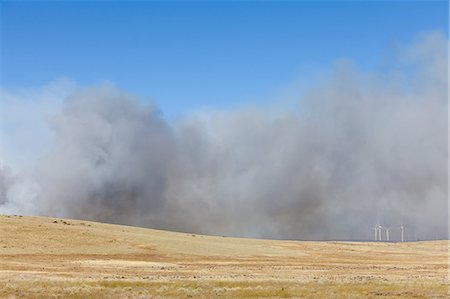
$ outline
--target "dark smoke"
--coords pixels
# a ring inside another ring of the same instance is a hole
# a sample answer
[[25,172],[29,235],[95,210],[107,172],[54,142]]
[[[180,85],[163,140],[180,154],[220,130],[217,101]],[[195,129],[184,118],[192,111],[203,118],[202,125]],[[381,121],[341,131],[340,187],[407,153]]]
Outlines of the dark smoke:
[[168,124],[156,108],[144,106],[137,98],[108,85],[79,90],[68,98],[62,111],[51,122],[55,135],[53,148],[38,164],[33,174],[35,184],[33,196],[18,195],[10,190],[25,188],[26,183],[17,183],[8,172],[0,168],[0,206],[3,210],[69,217],[209,234],[308,239],[372,239],[371,227],[378,223],[391,228],[392,239],[399,239],[398,226],[405,225],[408,239],[448,238],[448,193],[447,40],[438,32],[421,37],[412,47],[401,52],[400,61],[381,74],[361,72],[348,61],[337,62],[329,76],[300,97],[298,110],[258,108],[247,108],[190,115],[179,121]]

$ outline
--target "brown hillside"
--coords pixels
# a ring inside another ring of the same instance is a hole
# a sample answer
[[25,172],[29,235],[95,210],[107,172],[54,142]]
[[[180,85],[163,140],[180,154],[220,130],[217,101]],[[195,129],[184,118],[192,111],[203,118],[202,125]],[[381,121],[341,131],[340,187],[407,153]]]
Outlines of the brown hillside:
[[209,298],[213,297],[230,298],[289,298],[334,298],[338,297],[355,298],[367,297],[400,298],[448,298],[448,241],[401,243],[306,242],[250,239],[198,235],[66,219],[0,215],[0,296],[9,298],[38,297],[84,298],[89,297],[102,298]]

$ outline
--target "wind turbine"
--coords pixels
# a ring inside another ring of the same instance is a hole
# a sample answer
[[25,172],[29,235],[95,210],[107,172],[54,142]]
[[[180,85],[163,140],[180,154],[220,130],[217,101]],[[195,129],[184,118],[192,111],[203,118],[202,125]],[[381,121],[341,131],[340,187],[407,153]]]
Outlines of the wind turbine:
[[377,225],[377,226],[379,237],[378,236],[379,241],[382,241],[382,234],[383,226],[379,225]]
[[401,234],[401,242],[404,242],[404,226],[402,225],[400,226]]
[[371,229],[374,231],[374,240],[377,241],[378,241],[378,227],[376,226]]
[[390,241],[390,235],[389,234],[390,228],[385,227],[387,228],[385,228],[386,237],[386,241]]
[[382,230],[385,228],[379,224],[378,224],[371,229],[374,230],[374,237],[375,241],[382,241]]

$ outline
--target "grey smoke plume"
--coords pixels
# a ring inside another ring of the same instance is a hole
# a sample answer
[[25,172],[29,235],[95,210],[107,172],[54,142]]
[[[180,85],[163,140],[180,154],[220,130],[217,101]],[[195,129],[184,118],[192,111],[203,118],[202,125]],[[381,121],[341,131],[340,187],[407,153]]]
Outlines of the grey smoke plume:
[[14,183],[14,179],[11,174],[9,169],[6,167],[0,167],[0,205],[4,205],[8,200],[8,193],[10,188]]
[[34,192],[10,192],[12,188],[21,189],[25,187],[0,168],[0,209],[11,212],[11,205],[19,212],[62,216],[201,233],[279,238],[320,239],[372,239],[370,228],[377,223],[390,227],[406,226],[408,239],[448,238],[448,194],[447,39],[440,33],[423,35],[411,48],[401,51],[401,60],[381,74],[361,72],[348,61],[337,61],[328,77],[300,97],[297,110],[260,108],[256,107],[192,114],[174,123],[165,121],[157,109],[141,104],[137,98],[110,86],[93,87],[76,91],[66,101],[63,109],[51,122],[55,137],[53,146],[33,171]]

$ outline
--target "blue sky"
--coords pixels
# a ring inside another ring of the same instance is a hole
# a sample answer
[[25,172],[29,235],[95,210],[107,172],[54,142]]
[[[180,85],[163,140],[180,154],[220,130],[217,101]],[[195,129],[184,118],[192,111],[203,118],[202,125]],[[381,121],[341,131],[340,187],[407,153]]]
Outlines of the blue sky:
[[64,76],[83,86],[111,82],[123,89],[150,99],[169,117],[178,116],[200,107],[227,108],[240,105],[264,103],[275,93],[294,82],[307,82],[336,59],[347,58],[354,60],[364,71],[381,67],[384,59],[396,45],[410,42],[418,33],[433,30],[440,30],[447,33],[448,19],[448,1],[370,1],[351,1],[315,2],[302,1],[280,2],[121,2],[29,2],[1,1],[1,56],[2,88],[16,89],[42,86]]

